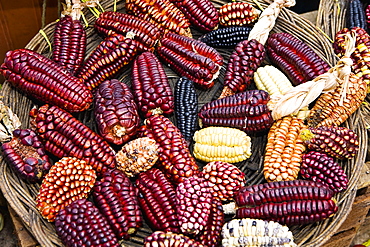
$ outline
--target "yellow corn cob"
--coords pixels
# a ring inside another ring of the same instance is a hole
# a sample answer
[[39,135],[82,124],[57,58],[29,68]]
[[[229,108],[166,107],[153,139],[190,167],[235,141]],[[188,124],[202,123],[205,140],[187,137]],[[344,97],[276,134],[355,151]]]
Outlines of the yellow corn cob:
[[251,156],[251,138],[244,132],[240,130],[232,128],[226,127],[209,127],[196,131],[193,137],[194,142],[195,142],[193,151],[194,157],[205,162],[220,161],[231,163],[236,163],[245,160]]
[[254,80],[257,88],[261,90],[267,91],[270,95],[279,94],[283,95],[288,91],[293,88],[293,86],[289,79],[286,77],[284,73],[275,67],[271,65],[267,65],[263,67],[259,67],[255,73],[254,74]]
[[267,181],[280,181],[295,180],[298,176],[303,153],[305,151],[305,147],[301,138],[300,137],[300,131],[306,128],[302,120],[297,117],[288,116],[276,121],[268,132],[268,142],[266,146],[266,151],[264,161],[264,175]]

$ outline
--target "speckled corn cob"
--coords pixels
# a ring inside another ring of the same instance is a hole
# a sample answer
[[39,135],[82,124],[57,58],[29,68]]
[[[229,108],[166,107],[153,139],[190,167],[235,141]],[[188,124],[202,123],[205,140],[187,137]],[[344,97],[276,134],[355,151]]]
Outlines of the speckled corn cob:
[[134,97],[137,104],[142,115],[146,118],[153,114],[163,114],[170,115],[174,110],[174,97],[166,74],[162,65],[154,54],[150,52],[144,52],[135,58],[131,74],[131,85]]
[[365,29],[366,29],[367,25],[366,24],[366,19],[364,7],[361,1],[359,0],[350,0],[349,2],[348,0],[348,5],[346,15],[346,19],[347,23],[346,27],[348,28],[359,27]]
[[290,81],[285,75],[285,74],[275,67],[271,65],[267,65],[263,67],[259,67],[255,73],[254,74],[254,81],[258,89],[266,91],[271,95],[275,94],[282,95],[283,95],[288,91],[293,88],[293,86]]
[[144,243],[144,247],[155,247],[159,246],[164,247],[174,247],[172,246],[181,247],[207,247],[198,242],[182,234],[179,234],[170,232],[156,231],[149,236],[145,238]]
[[206,162],[217,161],[221,161],[231,163],[237,163],[247,159],[251,156],[251,138],[244,132],[236,128],[220,127],[211,126],[206,128],[201,129],[195,132],[193,139],[195,143],[193,147],[193,154],[195,158]]
[[131,234],[132,236],[142,224],[143,219],[138,200],[138,193],[137,189],[123,172],[116,170],[110,170],[103,174],[101,179],[95,183],[92,194],[96,205],[100,212],[105,216],[114,232],[119,239],[129,239]]
[[30,113],[32,125],[36,130],[44,144],[46,151],[47,151],[59,158],[70,156],[75,157],[79,159],[83,159],[95,169],[97,173],[104,172],[108,169],[113,169],[116,163],[113,149],[98,135],[81,122],[65,111],[55,106],[44,105],[37,109],[33,109]]
[[231,27],[220,28],[206,33],[199,38],[199,40],[214,48],[233,48],[240,42],[244,40],[247,40],[250,32],[252,28],[250,27],[241,27],[229,26]]
[[136,54],[137,50],[137,43],[131,38],[128,37],[132,35],[132,33],[130,33],[127,38],[120,34],[113,34],[109,36],[104,40],[96,47],[85,61],[85,62],[76,76],[79,78],[81,78],[90,90],[94,89],[106,80],[111,79],[126,65],[133,60]]
[[145,120],[145,124],[140,131],[140,136],[146,136],[156,141],[159,147],[158,151],[159,155],[159,159],[158,166],[173,183],[177,185],[182,182],[185,178],[190,177],[199,173],[198,166],[195,161],[190,152],[187,143],[176,126],[167,118],[162,115],[155,115]]
[[56,232],[66,247],[79,246],[79,247],[98,246],[120,247],[118,240],[115,236],[106,219],[99,211],[93,203],[84,199],[80,199],[60,211],[55,220],[55,226]]
[[250,25],[257,21],[258,18],[261,12],[250,4],[245,2],[232,2],[230,3],[224,4],[219,10],[219,21],[220,25],[227,26],[243,26]]
[[79,199],[87,198],[91,191],[96,179],[96,174],[91,165],[87,164],[84,160],[80,160],[73,157],[64,157],[53,165],[43,180],[36,199],[36,207],[44,218],[50,222],[54,221],[56,216],[60,210],[64,209],[66,206]]
[[121,145],[129,141],[135,136],[140,124],[140,119],[136,103],[129,87],[124,83],[115,79],[110,80],[106,80],[99,85],[95,93],[95,97],[94,114],[100,135],[107,141],[117,145]]
[[115,33],[125,35],[129,32],[135,33],[135,40],[137,43],[137,47],[139,51],[147,51],[153,50],[162,33],[160,28],[153,24],[143,19],[128,14],[117,12],[109,11],[105,11],[100,14],[98,19],[95,22],[94,27],[101,35],[108,36]]
[[311,127],[302,131],[301,134],[301,138],[304,142],[308,149],[311,150],[325,153],[332,157],[339,159],[350,159],[354,157],[357,153],[359,148],[359,143],[357,134],[352,130],[345,127],[337,127],[331,126],[329,127],[323,126],[315,128]]
[[260,133],[269,130],[273,123],[273,120],[270,112],[267,106],[270,97],[267,92],[260,90],[248,90],[250,91],[243,92],[220,99],[215,100],[204,104],[200,110],[198,115],[204,127],[211,126],[220,126],[236,128],[244,131],[248,134]]
[[23,179],[30,182],[36,182],[41,181],[44,175],[48,172],[52,165],[50,162],[49,157],[46,155],[44,147],[39,138],[33,130],[29,129],[17,129],[13,131],[13,137],[11,141],[2,144],[2,150],[3,156],[13,170]]
[[154,1],[146,0],[126,0],[125,6],[127,13],[132,14],[143,20],[147,20],[152,23],[164,29],[165,32],[171,32],[175,33],[189,37],[193,37],[190,30],[190,22],[184,15],[171,1],[167,0],[158,0]]
[[23,92],[34,98],[43,102],[52,104],[60,107],[70,112],[78,112],[83,111],[89,108],[92,101],[92,94],[82,82],[82,81],[70,75],[61,67],[51,60],[33,51],[26,49],[19,49],[17,50],[6,52],[4,63],[0,66],[0,71],[11,84]]
[[295,86],[311,80],[328,71],[330,68],[329,64],[318,56],[312,48],[302,41],[289,33],[275,33],[270,35],[267,41],[266,46],[267,53],[272,63],[283,71]]
[[139,202],[144,215],[145,215],[148,223],[153,230],[177,233],[180,233],[178,217],[176,210],[176,195],[175,188],[163,172],[155,168],[153,168],[145,172],[141,173],[135,183],[139,191]]
[[209,162],[205,167],[204,165],[202,172],[202,176],[207,180],[212,191],[213,197],[222,201],[228,201],[233,199],[234,195],[240,188],[245,186],[246,179],[245,178],[245,174],[239,170],[236,166],[225,162],[219,161]]
[[214,84],[214,79],[218,78],[219,71],[223,63],[223,57],[213,48],[200,41],[172,33],[167,33],[160,39],[160,43],[156,49],[158,57],[180,76],[184,76],[205,88],[211,88]]
[[325,184],[336,193],[343,191],[347,189],[348,179],[346,174],[343,169],[339,164],[335,162],[333,158],[323,153],[318,152],[314,151],[310,151],[309,153],[303,155],[303,159],[300,174],[303,178],[319,182]]
[[250,247],[254,246],[255,247],[269,246],[282,247],[293,247],[297,246],[294,242],[293,234],[292,233],[287,226],[284,226],[276,222],[256,219],[244,218],[242,219],[234,219],[224,224],[222,231],[222,246],[225,247],[241,246]]
[[300,136],[302,130],[306,127],[300,118],[288,116],[274,122],[268,134],[266,147],[266,151],[264,157],[264,168],[263,168],[265,179],[270,182],[270,181],[293,180],[297,179],[299,172],[303,154],[305,150],[305,146]]

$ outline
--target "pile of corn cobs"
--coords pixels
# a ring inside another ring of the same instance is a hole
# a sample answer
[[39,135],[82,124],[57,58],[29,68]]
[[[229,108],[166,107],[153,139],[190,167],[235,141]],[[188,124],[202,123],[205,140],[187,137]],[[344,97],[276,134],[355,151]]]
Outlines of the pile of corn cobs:
[[[336,91],[319,110],[311,113],[308,123],[297,115],[274,120],[268,107],[271,94],[284,94],[287,90],[280,85],[292,88],[325,72],[331,67],[302,41],[287,33],[272,34],[265,46],[247,36],[261,12],[249,4],[238,2],[228,3],[218,9],[208,0],[171,1],[167,0],[126,0],[126,13],[104,11],[95,22],[95,30],[105,38],[85,60],[86,36],[81,22],[67,15],[58,22],[55,27],[53,57],[49,59],[31,50],[23,49],[8,52],[0,70],[9,83],[43,105],[30,111],[32,129],[15,129],[12,141],[3,144],[3,154],[16,173],[29,182],[41,182],[41,188],[36,200],[37,208],[45,219],[55,223],[56,231],[66,246],[118,246],[121,239],[129,240],[146,221],[154,233],[145,239],[144,246],[295,246],[292,234],[286,226],[310,224],[332,216],[338,209],[333,195],[346,189],[348,178],[336,160],[354,158],[358,150],[359,141],[355,132],[340,126],[357,107],[364,97],[361,90],[367,90],[361,79],[352,82],[358,93],[348,94],[351,98],[345,100],[352,112],[336,111]],[[263,170],[266,180],[263,184],[247,186],[245,175],[235,164],[251,157],[252,136],[267,135],[268,141],[265,152]],[[231,89],[230,95],[204,104],[198,112],[198,90],[207,90],[214,86],[214,80],[223,78],[218,74],[225,61],[217,49],[226,47],[234,49],[227,66],[223,85]],[[94,132],[71,114],[93,109],[98,131]],[[225,222],[223,205],[232,201],[236,203],[235,220]],[[181,77],[174,88],[170,86],[163,63]],[[116,79],[124,68],[131,67],[131,86]],[[266,57],[281,70],[276,73],[261,66]],[[204,34],[199,40],[192,39],[191,26]],[[49,155],[61,159],[51,165]],[[327,114],[338,121],[325,122]],[[176,124],[169,119],[176,115]],[[277,84],[270,83],[278,76]],[[201,130],[198,126],[198,117],[201,122]]]

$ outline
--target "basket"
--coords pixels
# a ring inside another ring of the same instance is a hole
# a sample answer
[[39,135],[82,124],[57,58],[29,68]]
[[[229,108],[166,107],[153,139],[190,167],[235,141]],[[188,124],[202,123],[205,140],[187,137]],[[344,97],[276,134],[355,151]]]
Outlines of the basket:
[[[360,141],[360,150],[357,156],[353,159],[342,163],[349,179],[348,189],[344,192],[337,194],[335,198],[338,203],[339,210],[333,217],[318,223],[301,226],[291,227],[296,243],[300,246],[321,246],[334,234],[346,218],[350,210],[356,194],[356,186],[365,158],[367,147],[367,137],[362,116],[360,111],[355,112],[344,125],[352,129],[358,134]],[[63,246],[54,229],[54,225],[43,219],[36,209],[35,199],[39,188],[39,184],[29,184],[20,179],[9,167],[1,157],[0,159],[0,187],[9,204],[21,218],[25,226],[42,246]],[[289,32],[304,41],[310,46],[324,59],[331,65],[335,64],[337,58],[332,51],[331,44],[318,28],[292,11],[283,8],[272,32]],[[263,156],[267,135],[252,137],[253,149],[253,155],[245,162],[236,165],[244,172],[250,185],[265,182],[262,171],[263,163]],[[11,87],[8,82],[5,82],[0,93],[5,105],[9,106],[19,117],[22,123],[22,128],[29,128],[29,110],[40,103],[31,100],[23,94]],[[220,78],[212,89],[206,90],[197,89],[199,97],[199,107],[213,99],[217,98],[221,92],[225,66],[221,69]],[[86,30],[88,39],[87,56],[91,53],[92,49],[103,39],[94,32],[93,25],[95,18],[87,8],[84,13],[89,25]],[[50,48],[44,37],[39,33],[27,44],[26,48],[34,50],[48,57],[51,56]],[[122,246],[143,246],[143,239],[152,232],[145,224],[129,241],[123,241]],[[96,130],[96,126],[93,118],[92,109],[75,115],[91,129]],[[130,70],[129,65],[118,78],[124,82],[130,84]],[[167,67],[164,66],[172,87],[179,77]],[[104,10],[113,10],[115,0],[100,0]],[[46,26],[43,30],[50,40],[52,40],[55,22]],[[218,50],[224,58],[226,65],[232,50]],[[214,0],[213,4],[218,8],[228,1]],[[118,2],[116,11],[124,11],[124,2]],[[260,1],[260,5],[265,9],[271,1]],[[192,30],[195,38],[199,37],[200,33]],[[257,7],[255,1],[246,1]],[[200,167],[205,164],[199,163]],[[172,122],[176,120],[171,118]]]

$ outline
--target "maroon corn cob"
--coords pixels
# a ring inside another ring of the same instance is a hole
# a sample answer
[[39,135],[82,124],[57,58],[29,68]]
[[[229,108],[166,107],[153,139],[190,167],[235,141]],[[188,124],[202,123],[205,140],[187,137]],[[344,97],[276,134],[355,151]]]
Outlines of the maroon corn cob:
[[249,86],[253,78],[254,72],[259,68],[263,61],[265,57],[265,49],[263,45],[253,38],[252,40],[245,40],[237,44],[233,52],[230,57],[227,68],[225,74],[224,81],[224,85],[229,88],[235,93],[245,91]]
[[132,70],[131,79],[133,94],[135,99],[142,114],[146,118],[153,114],[171,114],[174,110],[174,96],[166,74],[162,65],[154,54],[150,52],[144,52],[135,59]]
[[55,222],[55,227],[57,235],[59,236],[66,247],[79,246],[79,247],[96,246],[120,247],[121,246],[118,241],[109,225],[107,220],[99,211],[93,203],[85,199],[81,199],[74,202],[58,213]]
[[157,48],[158,57],[173,70],[181,76],[184,76],[205,88],[210,88],[214,85],[214,81],[217,77],[220,69],[223,64],[223,57],[213,48],[208,46],[204,43],[197,40],[172,33],[167,33],[161,38],[159,46]]
[[120,34],[112,34],[100,43],[89,56],[86,60],[80,71],[77,73],[77,77],[82,79],[87,86],[90,90],[94,89],[106,80],[111,79],[126,65],[133,60],[136,54],[137,50],[137,43],[132,39],[124,36]]
[[139,202],[144,215],[145,215],[149,224],[153,230],[177,233],[180,233],[178,217],[176,211],[176,193],[174,187],[166,176],[159,169],[153,168],[145,172],[141,173],[136,181],[136,185],[139,191]]
[[132,184],[130,180],[122,171],[116,170],[110,170],[103,174],[101,180],[97,181],[93,189],[93,197],[97,207],[101,213],[105,216],[114,232],[119,239],[129,239],[131,235],[135,233],[140,226],[141,228],[143,222],[141,211],[139,207],[137,188]]
[[161,29],[155,25],[145,20],[128,14],[110,11],[105,11],[100,14],[99,18],[95,21],[94,28],[100,33],[105,36],[111,35],[115,33],[125,35],[129,32],[135,33],[135,41],[137,41],[139,51],[144,51],[153,50],[162,33]]
[[13,137],[11,141],[6,143],[2,143],[2,149],[3,155],[13,170],[23,179],[30,182],[36,182],[41,181],[44,175],[48,172],[52,165],[51,164],[48,156],[46,155],[44,147],[39,138],[33,130],[29,129],[17,129],[13,131]]
[[84,60],[86,49],[86,44],[87,40],[86,36],[86,32],[80,20],[75,20],[69,15],[65,15],[56,23],[54,33],[54,39],[52,55],[52,59],[67,70],[70,74],[74,75],[78,71]]
[[288,33],[275,33],[270,35],[267,41],[266,46],[267,53],[272,63],[278,67],[287,75],[294,85],[298,85],[311,80],[331,69],[329,65],[315,53],[315,51],[302,41]]
[[116,163],[113,149],[98,135],[81,122],[72,116],[72,115],[56,106],[45,105],[37,109],[31,110],[30,115],[32,118],[32,123],[43,142],[46,150],[47,151],[59,158],[69,156],[86,160],[98,173],[102,173],[109,169],[113,169]]
[[130,89],[126,84],[115,79],[108,80],[100,84],[97,89],[95,95],[95,108],[94,112],[100,135],[107,141],[117,145],[121,145],[129,141],[135,135],[140,124],[140,120],[136,103]]
[[273,123],[273,120],[270,112],[267,106],[270,97],[268,93],[262,90],[250,90],[245,92],[240,93],[212,101],[203,105],[199,112],[199,117],[204,127],[211,126],[220,126],[237,128],[244,131],[249,134],[263,132],[269,130]]
[[224,4],[219,10],[219,21],[220,25],[225,26],[248,26],[256,22],[261,12],[255,8],[250,4],[245,2],[229,2],[231,3]]
[[306,179],[325,184],[332,190],[336,193],[343,191],[347,189],[348,179],[346,174],[343,169],[339,164],[335,162],[333,158],[328,156],[327,154],[314,151],[310,151],[310,152],[304,155],[300,172],[301,176]]
[[0,70],[6,79],[14,86],[30,96],[40,101],[58,106],[70,112],[77,112],[87,110],[92,102],[92,94],[82,82],[82,81],[70,75],[61,67],[51,60],[31,50],[25,49],[19,49],[7,52],[4,62],[1,66]]
[[185,178],[190,177],[199,173],[198,166],[190,152],[186,142],[178,128],[167,118],[162,115],[154,115],[145,120],[145,125],[140,130],[140,136],[146,136],[156,141],[159,147],[158,151],[159,155],[159,162],[157,167],[162,170],[169,179],[176,185],[184,181]]
[[202,244],[182,234],[172,233],[173,232],[156,231],[149,236],[145,238],[144,243],[144,247],[156,247],[160,246],[163,247],[175,247],[173,246],[180,247],[207,247]]

